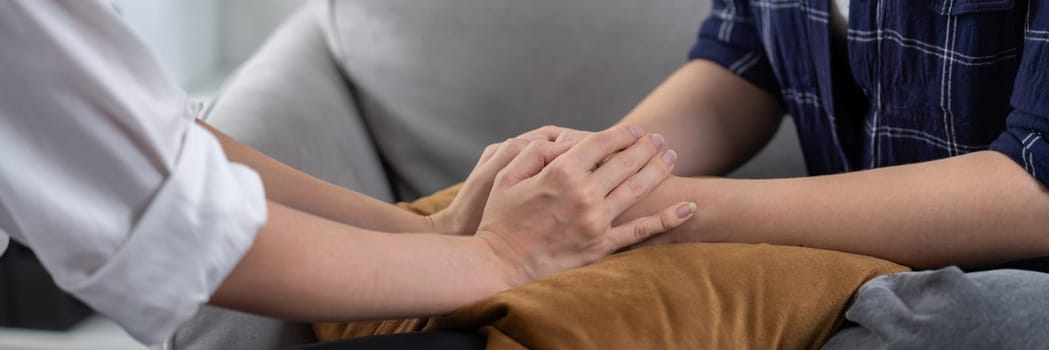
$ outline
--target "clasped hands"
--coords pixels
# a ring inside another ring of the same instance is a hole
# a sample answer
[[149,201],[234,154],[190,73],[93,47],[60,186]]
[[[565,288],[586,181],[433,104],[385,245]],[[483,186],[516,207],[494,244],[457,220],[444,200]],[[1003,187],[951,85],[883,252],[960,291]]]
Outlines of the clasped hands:
[[551,274],[587,264],[618,250],[680,226],[692,217],[696,208],[694,203],[678,203],[646,216],[613,226],[613,220],[635,204],[670,175],[677,157],[674,151],[665,149],[662,135],[647,133],[639,127],[615,126],[604,131],[593,133],[551,126],[546,126],[486,148],[456,198],[448,208],[429,217],[436,232],[472,236],[484,243],[482,252],[496,264],[508,288]]

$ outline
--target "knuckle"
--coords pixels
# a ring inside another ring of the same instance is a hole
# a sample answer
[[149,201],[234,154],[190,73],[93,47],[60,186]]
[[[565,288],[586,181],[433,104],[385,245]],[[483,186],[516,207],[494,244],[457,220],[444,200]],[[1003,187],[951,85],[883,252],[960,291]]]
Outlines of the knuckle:
[[619,160],[620,165],[624,168],[636,170],[642,166],[642,161],[636,158],[627,156],[628,157],[621,157],[624,159]]
[[591,135],[590,137],[594,143],[605,148],[620,148],[613,146],[627,145],[629,141],[635,139],[633,135],[628,128],[628,127],[620,125],[605,131]]
[[572,174],[570,168],[566,166],[562,164],[555,164],[549,168],[548,174],[556,181],[561,182],[570,180],[572,178]]
[[609,130],[611,131],[600,132],[589,136],[588,139],[593,143],[599,145],[609,143],[612,138],[613,140],[616,130]]
[[616,135],[622,137],[626,137],[633,138],[633,135],[630,130],[628,126],[624,125],[619,125],[615,127]]
[[543,155],[545,153],[544,149],[544,145],[538,142],[530,142],[521,149],[519,153],[525,156],[539,158],[541,162],[545,159]]
[[650,234],[650,229],[644,224],[643,223],[633,226],[632,231],[632,237],[634,242],[639,242],[647,238]]
[[632,179],[626,183],[626,188],[629,195],[633,198],[639,198],[645,194],[648,190],[648,186],[644,182],[637,179]]
[[499,144],[493,144],[486,146],[482,152],[483,157],[484,156],[491,155],[495,153],[499,147]]
[[559,132],[558,141],[573,142],[579,141],[581,139],[589,136],[588,133],[581,132],[569,129],[566,129]]
[[632,141],[638,139],[631,130],[631,128],[625,125],[620,125],[616,134],[616,140],[624,141],[628,140]]
[[650,163],[654,163],[654,166],[663,174],[669,174],[671,171],[671,165],[666,162],[662,159],[663,155],[662,153],[653,156]]
[[645,155],[652,156],[658,152],[657,146],[655,144],[652,140],[652,136],[650,134],[647,138],[647,142],[641,142],[637,143],[637,144]]
[[589,202],[593,198],[597,198],[604,197],[605,193],[601,193],[602,189],[596,184],[591,183],[579,187],[579,196],[585,199]]
[[569,191],[569,198],[570,202],[578,207],[588,207],[591,203],[590,197],[586,190],[581,189],[577,189],[579,188]]
[[667,164],[661,159],[661,155],[656,155],[647,162],[639,172],[638,175],[644,176],[649,181],[665,178],[671,174],[671,166]]
[[505,169],[496,173],[493,184],[496,186],[499,186],[505,183],[507,174],[506,170]]
[[521,139],[513,139],[507,142],[506,146],[508,150],[515,153],[519,153],[528,145],[528,141]]
[[658,228],[652,233],[660,232],[664,232],[671,229],[673,226],[673,219],[671,215],[674,215],[670,213],[666,213],[658,216]]

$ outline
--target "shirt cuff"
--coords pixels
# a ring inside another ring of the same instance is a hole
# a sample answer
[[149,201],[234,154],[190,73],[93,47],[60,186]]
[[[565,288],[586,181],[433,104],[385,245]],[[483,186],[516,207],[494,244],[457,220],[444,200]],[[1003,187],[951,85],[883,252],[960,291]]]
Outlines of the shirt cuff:
[[266,221],[266,201],[262,183],[257,173],[242,165],[231,163],[227,160],[218,141],[211,134],[195,123],[190,123],[185,136],[184,144],[174,169],[136,223],[128,239],[115,255],[89,278],[67,290],[122,326],[133,337],[146,344],[157,344],[171,336],[180,324],[192,317],[202,303],[206,302],[251,246],[256,233]]
[[[1043,130],[1011,126],[999,136],[996,141],[991,144],[990,149],[1000,152],[1008,156],[1045,186],[1049,187],[1049,139],[1045,139],[1049,134]],[[1036,120],[1029,116],[1025,117],[1023,112],[1014,111],[1010,118],[1014,120],[1018,118]]]

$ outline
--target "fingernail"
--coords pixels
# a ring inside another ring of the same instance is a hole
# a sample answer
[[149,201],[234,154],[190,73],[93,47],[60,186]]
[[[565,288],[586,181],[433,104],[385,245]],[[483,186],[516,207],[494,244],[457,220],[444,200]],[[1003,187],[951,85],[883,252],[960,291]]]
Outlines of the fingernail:
[[651,139],[653,144],[657,146],[657,148],[662,148],[664,144],[665,140],[663,136],[660,134],[656,133],[652,135]]
[[693,214],[698,206],[693,202],[689,202],[678,207],[676,211],[676,215],[680,218],[685,218]]
[[628,128],[631,134],[636,138],[638,138],[644,135],[644,131],[642,128],[635,126],[631,126]]
[[677,158],[677,153],[673,150],[667,150],[669,151],[664,152],[662,156],[662,159],[669,165],[674,163]]

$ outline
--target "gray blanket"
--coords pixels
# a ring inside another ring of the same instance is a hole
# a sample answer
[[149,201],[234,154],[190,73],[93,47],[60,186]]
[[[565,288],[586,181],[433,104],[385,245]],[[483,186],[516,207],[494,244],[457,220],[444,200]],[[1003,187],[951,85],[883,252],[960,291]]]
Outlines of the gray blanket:
[[863,285],[857,293],[855,302],[846,313],[846,318],[859,326],[845,328],[833,336],[822,348],[827,350],[850,349],[1049,349],[1049,274],[1022,270],[996,270],[966,273],[956,267],[950,267],[938,270],[901,273],[878,277]]

